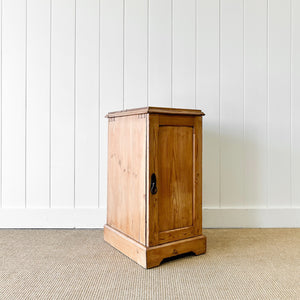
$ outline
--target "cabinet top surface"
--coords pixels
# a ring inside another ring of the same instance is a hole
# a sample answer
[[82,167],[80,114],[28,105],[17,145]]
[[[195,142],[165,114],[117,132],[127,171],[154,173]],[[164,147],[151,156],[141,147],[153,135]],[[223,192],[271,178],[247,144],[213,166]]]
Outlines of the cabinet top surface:
[[205,115],[204,114],[201,110],[191,109],[180,109],[176,108],[156,107],[142,107],[144,108],[139,108],[124,110],[120,111],[110,112],[105,116],[108,118],[120,117],[124,116],[142,114],[161,114],[180,115],[201,116]]

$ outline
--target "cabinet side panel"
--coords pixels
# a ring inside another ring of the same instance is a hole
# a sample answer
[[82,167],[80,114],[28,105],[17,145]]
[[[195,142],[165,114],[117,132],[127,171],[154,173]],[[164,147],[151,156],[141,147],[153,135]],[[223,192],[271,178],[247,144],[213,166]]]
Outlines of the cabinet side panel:
[[146,120],[145,115],[137,115],[133,116],[123,117],[113,119],[109,119],[108,146],[108,184],[107,223],[114,228],[124,233],[130,237],[141,243],[145,244],[145,192],[146,152]]

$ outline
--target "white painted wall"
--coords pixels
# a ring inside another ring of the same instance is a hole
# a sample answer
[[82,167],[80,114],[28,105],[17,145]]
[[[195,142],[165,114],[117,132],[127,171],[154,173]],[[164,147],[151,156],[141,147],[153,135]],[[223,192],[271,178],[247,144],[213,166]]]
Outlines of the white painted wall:
[[204,227],[300,227],[300,93],[300,1],[292,0],[1,0],[0,41],[0,106],[1,110],[0,131],[0,227],[100,227],[105,223],[106,189],[107,122],[104,116],[108,111],[147,106],[201,108],[206,114],[204,121],[204,193]]

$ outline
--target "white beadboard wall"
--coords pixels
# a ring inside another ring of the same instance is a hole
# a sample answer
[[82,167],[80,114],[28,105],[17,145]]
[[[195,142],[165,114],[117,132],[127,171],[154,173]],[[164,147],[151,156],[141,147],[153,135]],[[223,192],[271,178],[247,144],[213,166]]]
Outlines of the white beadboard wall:
[[300,227],[300,0],[0,0],[0,110],[0,228],[102,227],[105,223],[106,205],[106,191],[107,121],[104,117],[106,112],[150,105],[183,108],[201,108],[206,114],[204,121],[203,193],[205,227]]

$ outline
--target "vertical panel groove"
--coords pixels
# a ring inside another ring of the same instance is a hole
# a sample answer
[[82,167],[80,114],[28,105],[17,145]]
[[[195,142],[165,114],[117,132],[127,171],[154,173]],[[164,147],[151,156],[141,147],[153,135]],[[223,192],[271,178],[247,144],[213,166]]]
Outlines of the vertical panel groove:
[[273,207],[289,207],[291,198],[290,191],[290,176],[291,172],[290,159],[290,102],[290,13],[290,1],[273,0],[269,2],[269,70],[270,68],[269,77],[270,102],[269,111],[269,116],[270,162],[270,186],[269,205]]
[[197,36],[198,33],[197,28],[197,19],[198,21],[197,14],[197,1],[199,0],[195,0],[194,4],[195,8],[195,84],[195,95],[194,106],[195,110],[197,107],[197,43],[198,45]]
[[2,65],[2,31],[3,21],[2,23],[3,15],[3,0],[0,0],[0,7],[1,11],[0,18],[0,44],[1,42],[0,49],[0,210],[2,207],[2,114],[3,116],[2,109]]
[[124,109],[124,45],[124,26],[125,0],[107,0],[101,2],[101,6],[100,59],[101,68],[100,81],[100,96],[101,114],[102,114],[100,127],[101,131],[100,137],[101,141],[100,145],[101,149],[100,164],[100,190],[101,192],[100,207],[106,206],[107,184],[107,133],[108,135],[107,119],[103,119],[104,113],[111,111]]
[[219,0],[219,138],[218,136],[219,144],[219,208],[223,207],[222,206],[222,201],[221,184],[222,180],[221,175],[221,158],[222,160],[221,151],[221,32],[221,0]]
[[174,0],[171,0],[171,35],[171,75],[171,107],[173,107],[173,93],[174,95],[173,89],[174,91],[173,82],[173,72],[174,54],[174,20]]
[[195,31],[195,0],[177,0],[173,2],[173,106],[176,107],[195,108],[195,85]]
[[147,106],[149,106],[149,20],[150,16],[149,9],[149,1],[151,0],[147,0],[147,59],[146,63],[147,75],[147,81],[146,90]]
[[265,126],[266,149],[265,157],[266,177],[266,187],[265,192],[266,196],[265,201],[265,207],[268,207],[269,203],[269,134],[268,136],[269,128],[268,124],[269,118],[269,0],[266,0],[266,33],[265,31],[266,37],[266,95],[266,122]]
[[300,178],[300,142],[299,138],[300,130],[300,121],[298,117],[300,110],[300,88],[298,83],[300,76],[300,58],[299,54],[300,46],[300,36],[299,32],[300,28],[300,2],[292,0],[291,3],[291,60],[291,104],[291,156],[292,158],[291,163],[292,175],[291,179],[292,191],[292,199],[291,204],[293,208],[300,207],[300,188],[298,183]]
[[197,49],[196,74],[197,83],[196,86],[196,94],[197,100],[196,107],[202,109],[206,114],[203,125],[203,207],[219,207],[220,190],[219,189],[219,154],[220,156],[219,145],[219,81],[219,0],[205,1],[207,0],[201,0],[196,2],[197,8],[197,38],[196,45]]
[[101,144],[100,137],[100,132],[101,132],[100,128],[101,124],[100,119],[101,111],[100,100],[100,68],[101,64],[100,59],[100,32],[101,21],[100,23],[101,15],[101,0],[99,0],[99,9],[98,16],[99,22],[98,27],[99,33],[98,37],[99,41],[98,46],[98,89],[98,181],[97,179],[98,185],[98,208],[100,208],[100,149],[100,142]]
[[28,106],[27,108],[28,85],[27,78],[28,72],[28,68],[27,64],[28,60],[28,50],[27,52],[28,46],[28,36],[27,38],[28,32],[28,22],[27,18],[28,2],[27,0],[25,2],[25,96],[25,130],[25,155],[24,160],[25,158],[25,178],[24,176],[25,182],[25,193],[24,197],[25,203],[25,209],[27,206],[27,155],[27,126],[27,112]]
[[269,55],[270,51],[269,46],[270,46],[269,33],[269,0],[267,0],[267,110],[266,123],[267,131],[266,129],[267,141],[267,160],[266,158],[267,164],[267,193],[266,206],[268,209],[270,202],[270,152],[270,140],[269,131],[270,133],[269,118],[270,98],[270,75],[269,77],[270,71],[270,64]]
[[52,132],[51,128],[52,124],[52,93],[52,43],[52,0],[49,1],[50,9],[50,20],[49,18],[50,23],[49,40],[49,48],[50,46],[49,53],[49,208],[53,207],[52,206],[51,189],[52,177],[51,179],[52,174],[51,169],[52,161],[51,163],[52,153],[52,136],[51,138]]
[[242,206],[243,190],[243,122],[244,124],[243,115],[243,2],[239,0],[227,0],[221,2],[221,76],[221,110],[221,175],[222,179],[221,183],[222,203],[222,207]]
[[148,99],[149,97],[148,105],[153,106],[171,106],[171,26],[171,0],[162,1],[158,0],[149,0],[148,14],[149,18],[148,31],[148,66]]
[[[3,23],[2,34],[2,109],[5,113],[2,114],[2,190],[3,197],[2,202],[2,207],[25,207],[25,158],[26,154],[25,141],[25,82],[26,84],[25,76],[26,74],[25,69],[26,51],[25,46],[26,24],[26,1],[3,1],[3,8],[4,12],[2,22]],[[14,4],[19,5],[17,10]]]
[[245,151],[246,147],[246,141],[245,128],[246,124],[245,119],[246,112],[245,111],[245,0],[243,0],[243,151],[243,194],[242,205],[245,206],[245,201],[246,197],[245,192],[245,188],[246,168],[246,163],[245,165],[246,159],[246,155]]
[[44,1],[34,0],[27,0],[27,54],[26,97],[27,101],[26,114],[26,208],[49,208],[49,123],[50,93],[49,89],[50,69],[49,65],[50,61],[50,5],[49,0]]
[[267,143],[266,134],[266,105],[267,101],[266,76],[267,65],[266,46],[266,22],[267,18],[266,7],[266,1],[256,0],[245,0],[244,3],[244,63],[244,80],[243,84],[244,94],[244,166],[244,207],[250,208],[257,207],[264,207],[266,204],[266,189],[267,185],[266,178],[266,147]]
[[52,0],[52,10],[51,73],[51,169],[51,207],[74,208],[74,95],[75,91],[74,82],[74,64],[75,60],[74,56],[75,36],[74,25],[75,21],[75,0]]
[[77,114],[76,107],[76,98],[77,100],[76,93],[76,70],[77,72],[76,65],[77,59],[76,54],[77,56],[76,48],[77,44],[76,31],[76,25],[77,13],[76,9],[77,5],[77,0],[75,0],[74,5],[74,141],[73,139],[74,146],[73,144],[74,150],[74,163],[73,167],[74,173],[74,185],[73,190],[74,188],[74,193],[73,198],[74,196],[73,204],[73,208],[77,207],[76,206],[76,112]]
[[266,137],[265,135],[266,141],[266,152],[265,157],[266,177],[266,191],[265,189],[266,196],[265,203],[265,207],[268,207],[269,201],[269,139],[268,135],[269,129],[268,125],[269,115],[269,0],[266,0],[266,33],[265,31],[266,37],[266,99],[266,118],[265,131]]
[[290,203],[290,207],[293,207],[294,198],[293,189],[294,178],[293,173],[293,113],[292,115],[293,107],[293,100],[292,102],[293,96],[293,86],[292,82],[293,66],[293,32],[292,28],[293,18],[293,2],[294,1],[290,0],[290,196],[291,194]]
[[99,131],[98,127],[99,121],[99,82],[98,78],[99,74],[99,0],[76,0],[76,16],[75,20],[76,28],[76,43],[74,57],[75,61],[74,84],[76,90],[74,108],[74,135],[75,139],[74,143],[75,151],[74,153],[75,161],[74,165],[75,173],[74,185],[75,189],[75,208],[88,207],[98,208],[98,163],[99,159],[98,146],[98,135]]
[[123,0],[123,42],[123,66],[122,73],[123,71],[122,77],[123,75],[123,82],[122,86],[123,90],[122,92],[123,98],[123,110],[125,106],[125,10],[126,0]]
[[139,106],[147,106],[147,0],[136,1],[134,0],[125,0],[125,45],[124,76],[124,104],[125,110]]

